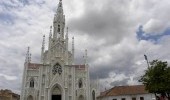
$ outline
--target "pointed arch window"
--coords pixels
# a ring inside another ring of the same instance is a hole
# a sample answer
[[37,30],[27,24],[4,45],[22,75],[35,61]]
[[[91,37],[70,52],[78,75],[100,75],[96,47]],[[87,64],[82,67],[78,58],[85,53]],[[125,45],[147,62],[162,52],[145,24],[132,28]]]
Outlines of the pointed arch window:
[[30,81],[30,87],[33,88],[34,88],[34,81],[33,77]]
[[79,88],[82,88],[83,86],[83,84],[82,79],[79,79]]

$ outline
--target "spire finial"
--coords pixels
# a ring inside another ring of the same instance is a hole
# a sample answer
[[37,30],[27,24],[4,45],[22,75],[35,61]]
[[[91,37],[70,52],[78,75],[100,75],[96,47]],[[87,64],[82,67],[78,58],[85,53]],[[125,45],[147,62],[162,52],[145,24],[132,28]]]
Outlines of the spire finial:
[[31,62],[31,56],[32,56],[30,52],[29,57],[29,62]]
[[85,55],[87,58],[87,49],[85,49]]
[[67,28],[67,34],[68,32],[68,26]]
[[30,47],[28,46],[26,55],[25,62],[28,62],[29,61],[29,57]]
[[72,48],[74,51],[74,35],[72,38]]
[[67,26],[66,37],[67,39],[68,37],[68,28]]
[[45,35],[43,35],[42,47],[43,50],[45,46]]
[[74,64],[74,37],[72,37],[72,58]]
[[87,49],[85,49],[85,57],[84,58],[85,62],[83,63],[87,64],[87,60],[88,58],[87,53]]
[[45,42],[45,35],[43,35],[42,47],[41,54],[41,61],[42,63],[44,58],[44,54]]
[[29,54],[30,48],[28,45],[27,54]]

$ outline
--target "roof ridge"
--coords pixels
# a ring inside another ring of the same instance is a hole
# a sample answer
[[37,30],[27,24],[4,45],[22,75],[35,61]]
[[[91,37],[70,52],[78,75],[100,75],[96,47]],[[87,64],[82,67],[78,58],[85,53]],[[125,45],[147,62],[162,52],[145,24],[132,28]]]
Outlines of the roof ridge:
[[125,85],[123,86],[114,86],[117,87],[129,87],[140,86],[145,86],[143,85]]
[[133,85],[127,86],[129,85],[125,86],[117,86],[113,87],[110,89],[103,92],[105,94],[102,96],[109,96],[116,95],[114,96],[118,95],[122,95],[133,94],[140,94],[147,93],[149,92],[145,90],[145,86],[143,85]]

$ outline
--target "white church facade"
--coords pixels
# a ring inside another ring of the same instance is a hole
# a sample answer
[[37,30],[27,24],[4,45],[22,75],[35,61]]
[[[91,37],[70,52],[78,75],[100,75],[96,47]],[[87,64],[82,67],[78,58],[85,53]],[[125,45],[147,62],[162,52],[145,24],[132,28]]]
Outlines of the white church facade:
[[[43,36],[43,39],[41,51],[41,59],[40,63],[32,63],[31,58],[29,47],[26,55],[26,59],[24,64],[24,68],[21,93],[20,99],[23,100],[96,100],[96,98],[99,94],[100,93],[99,88],[99,84],[96,80],[96,82],[92,84],[90,81],[89,70],[89,66],[87,62],[87,50],[85,50],[85,53],[84,60],[83,64],[79,65],[74,64],[74,36],[72,39],[72,49],[70,52],[68,46],[69,44],[68,29],[69,28],[65,29],[65,16],[63,12],[63,9],[62,0],[60,0],[58,6],[53,22],[53,28],[51,25],[50,30],[48,48],[49,49],[45,50],[45,36]],[[66,32],[65,34],[65,30],[67,30]]]

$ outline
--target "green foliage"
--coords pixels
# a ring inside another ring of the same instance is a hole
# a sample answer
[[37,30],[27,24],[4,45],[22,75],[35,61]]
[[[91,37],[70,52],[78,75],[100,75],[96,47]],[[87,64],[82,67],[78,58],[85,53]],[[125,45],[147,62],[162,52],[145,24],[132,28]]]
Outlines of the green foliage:
[[170,97],[168,96],[170,93],[170,67],[168,67],[168,63],[167,62],[163,62],[158,60],[152,60],[154,61],[150,62],[150,67],[146,70],[144,75],[140,77],[142,78],[139,81],[143,83],[146,87],[146,91],[147,90],[152,93],[159,94],[165,94],[165,96]]

